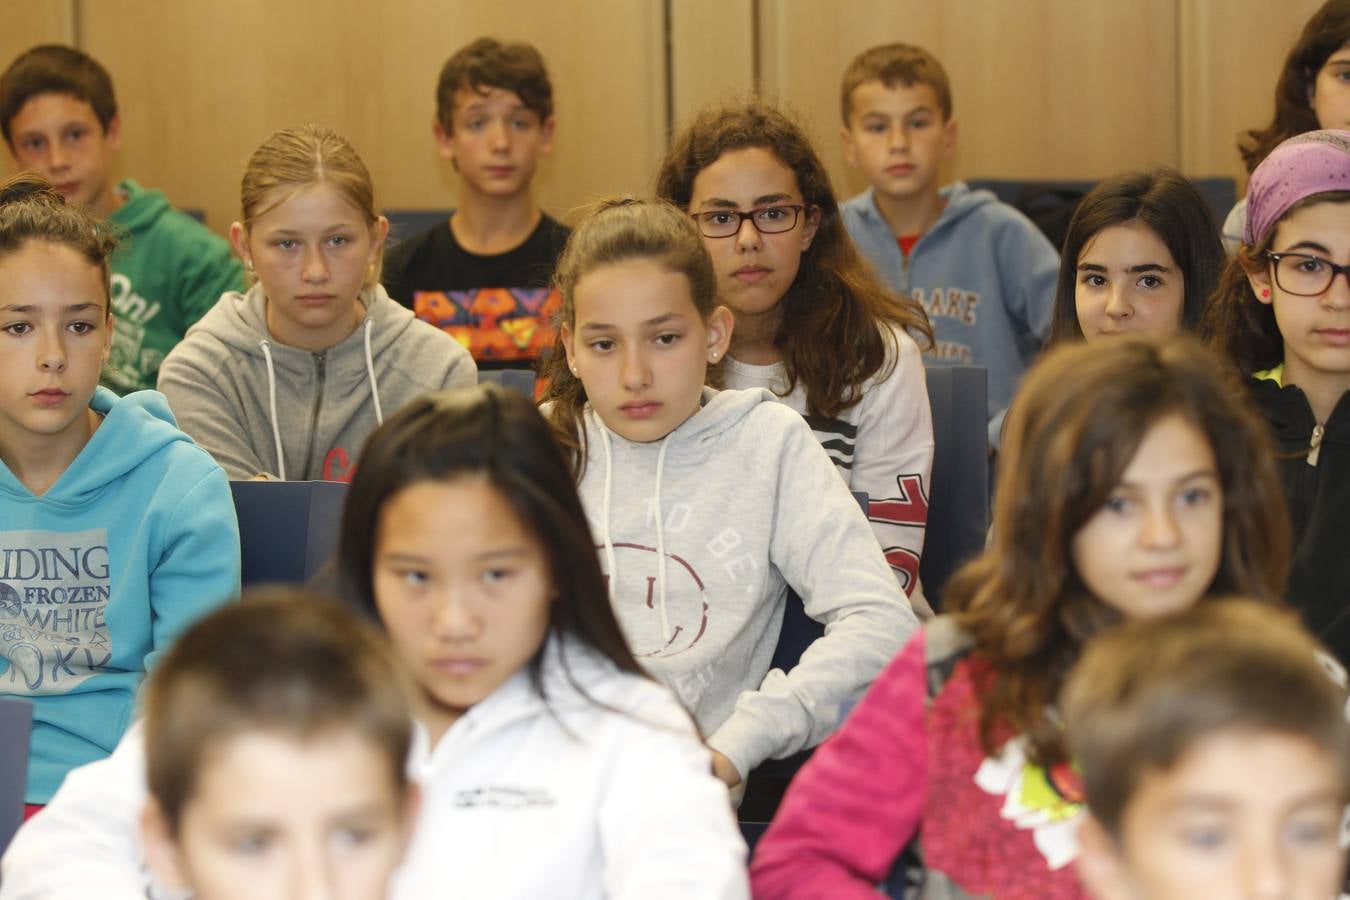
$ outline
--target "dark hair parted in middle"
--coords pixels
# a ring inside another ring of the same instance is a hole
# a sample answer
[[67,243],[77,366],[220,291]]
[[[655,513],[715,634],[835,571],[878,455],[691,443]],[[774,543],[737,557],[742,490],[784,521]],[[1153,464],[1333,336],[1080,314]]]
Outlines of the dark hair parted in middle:
[[[549,634],[569,638],[597,651],[624,672],[642,674],[613,613],[589,526],[577,493],[569,460],[544,419],[526,396],[491,382],[475,386],[438,392],[417,399],[386,420],[368,439],[347,495],[340,540],[340,579],[345,594],[378,620],[374,591],[374,555],[381,510],[394,495],[417,483],[479,476],[496,489],[545,550],[557,599],[549,605]],[[528,665],[532,686],[543,696],[541,668],[544,651],[542,644]]]
[[994,753],[996,729],[1009,725],[1028,737],[1030,756],[1044,766],[1065,760],[1062,729],[1048,712],[1084,643],[1121,616],[1089,591],[1073,564],[1072,543],[1076,535],[1107,500],[1153,425],[1170,416],[1178,415],[1201,433],[1214,454],[1223,502],[1220,562],[1210,594],[1242,594],[1270,601],[1281,597],[1290,550],[1290,525],[1267,429],[1247,402],[1233,368],[1191,336],[1180,335],[1161,342],[1133,335],[1097,344],[1067,344],[1049,351],[1027,374],[1007,416],[989,548],[950,578],[943,598],[974,642],[974,652],[990,666],[981,699],[980,734],[986,750]]
[[863,259],[846,233],[829,177],[804,130],[778,108],[758,99],[729,106],[707,108],[676,136],[661,165],[655,186],[659,196],[688,211],[696,176],[728,151],[753,148],[768,149],[793,172],[805,203],[819,211],[819,227],[809,248],[803,253],[796,279],[780,302],[782,316],[773,344],[783,358],[786,396],[802,383],[809,413],[833,417],[861,401],[864,383],[888,367],[888,350],[894,358],[893,335],[883,327],[890,324],[911,332],[922,346],[933,342],[932,328],[921,306],[910,298],[898,297],[883,286],[873,268]]
[[1077,314],[1075,296],[1080,258],[1088,244],[1105,228],[1139,222],[1148,228],[1167,248],[1182,274],[1184,288],[1181,327],[1190,331],[1198,325],[1226,261],[1218,227],[1205,198],[1195,186],[1173,169],[1161,167],[1148,170],[1121,174],[1102,181],[1080,202],[1069,224],[1061,256],[1050,342],[1083,338]]

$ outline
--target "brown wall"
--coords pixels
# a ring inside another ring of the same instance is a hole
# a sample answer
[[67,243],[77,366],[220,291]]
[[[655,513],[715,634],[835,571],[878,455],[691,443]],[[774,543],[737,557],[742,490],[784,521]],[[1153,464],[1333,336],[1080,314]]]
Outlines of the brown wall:
[[312,120],[330,125],[351,138],[371,169],[385,207],[433,208],[454,205],[454,174],[435,154],[431,138],[436,73],[452,50],[482,33],[534,42],[548,59],[556,88],[557,142],[536,183],[544,205],[561,214],[596,194],[648,190],[670,126],[711,100],[761,87],[794,107],[808,121],[843,194],[862,187],[839,153],[838,78],[849,57],[870,45],[897,39],[928,46],[944,61],[953,84],[960,139],[952,174],[959,177],[1095,178],[1124,168],[1166,162],[1194,175],[1241,175],[1233,137],[1268,118],[1278,63],[1318,0],[1288,0],[1273,16],[1269,0],[879,0],[518,0],[393,0],[349,5],[300,0],[28,0],[0,4],[0,58],[43,40],[74,41],[110,67],[123,111],[123,171],[165,190],[178,205],[203,207],[218,231],[237,215],[238,180],[249,152],[276,128]]

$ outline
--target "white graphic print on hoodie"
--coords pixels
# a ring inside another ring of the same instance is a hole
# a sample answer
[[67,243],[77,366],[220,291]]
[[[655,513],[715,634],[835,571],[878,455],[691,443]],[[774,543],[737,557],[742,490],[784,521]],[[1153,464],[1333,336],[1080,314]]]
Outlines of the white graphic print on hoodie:
[[[638,660],[679,694],[715,748],[744,775],[764,759],[781,757],[819,743],[837,726],[842,704],[855,700],[918,625],[888,566],[867,521],[805,421],[763,389],[718,392],[706,388],[702,408],[661,441],[635,444],[610,431],[588,405],[585,414],[587,460],[579,488],[611,586],[616,613]],[[801,596],[809,615],[826,624],[826,635],[814,643],[791,672],[770,671],[789,585]]]

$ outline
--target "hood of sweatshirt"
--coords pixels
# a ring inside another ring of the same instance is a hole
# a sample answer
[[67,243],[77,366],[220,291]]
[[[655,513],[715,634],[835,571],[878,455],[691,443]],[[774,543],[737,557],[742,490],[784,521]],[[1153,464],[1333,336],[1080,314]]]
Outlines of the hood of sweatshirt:
[[126,179],[118,184],[118,189],[126,195],[126,201],[110,215],[109,219],[119,227],[133,235],[146,232],[164,215],[173,209],[167,197],[162,191],[144,188],[134,180]]
[[[228,382],[228,402],[239,406],[232,419],[246,434],[248,443],[269,472],[283,479],[318,478],[345,480],[367,435],[382,422],[386,411],[393,412],[413,397],[445,385],[462,373],[466,382],[474,380],[467,354],[452,338],[419,321],[376,284],[359,296],[366,312],[357,328],[342,342],[320,353],[280,344],[270,334],[266,321],[266,297],[257,283],[247,293],[229,292],[191,329],[163,367],[171,375],[161,381],[186,429],[214,453],[211,442],[193,430],[201,427],[191,384],[179,384],[177,379],[190,369],[192,379]],[[220,460],[233,477],[251,477],[255,472],[235,471],[229,460]]]
[[[179,429],[163,395],[154,391],[135,392],[120,398],[110,390],[99,386],[89,406],[105,417],[86,445],[42,498],[42,502],[55,506],[80,507],[95,502],[109,484],[121,478],[168,445],[179,442],[191,444],[191,439]],[[30,499],[34,496],[6,466],[0,466],[0,492]]]

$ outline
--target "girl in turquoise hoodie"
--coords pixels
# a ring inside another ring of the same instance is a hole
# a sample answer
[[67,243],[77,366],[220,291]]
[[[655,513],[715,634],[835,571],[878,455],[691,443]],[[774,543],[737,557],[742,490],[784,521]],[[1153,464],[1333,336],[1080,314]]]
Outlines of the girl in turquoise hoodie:
[[70,768],[108,755],[130,719],[138,682],[155,655],[195,618],[238,592],[240,541],[224,471],[177,428],[162,395],[147,390],[120,398],[97,383],[112,340],[108,256],[115,244],[104,227],[64,201],[45,181],[29,174],[0,185],[0,698],[24,698],[35,707],[26,797],[30,806],[45,804]]

